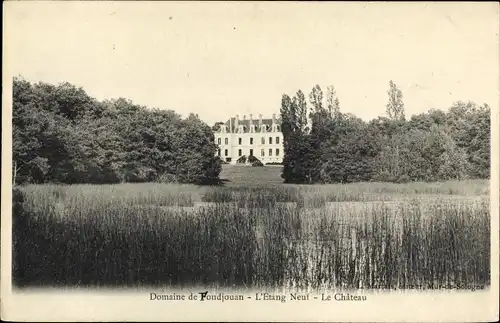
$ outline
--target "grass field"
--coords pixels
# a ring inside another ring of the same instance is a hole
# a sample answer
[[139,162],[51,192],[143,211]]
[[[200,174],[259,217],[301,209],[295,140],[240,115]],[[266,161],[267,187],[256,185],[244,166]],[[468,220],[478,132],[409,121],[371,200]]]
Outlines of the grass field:
[[14,209],[13,279],[16,286],[192,286],[196,285],[247,288],[259,287],[297,289],[342,288],[394,289],[415,288],[477,288],[490,283],[490,235],[489,180],[396,184],[372,183],[302,186],[281,184],[280,167],[225,166],[220,178],[226,179],[224,187],[157,184],[80,185],[32,185],[24,187],[16,194]]
[[282,166],[277,166],[255,167],[250,166],[228,165],[223,165],[223,168],[220,177],[228,186],[251,185],[260,185],[264,184],[267,185],[282,184],[283,180],[281,177]]

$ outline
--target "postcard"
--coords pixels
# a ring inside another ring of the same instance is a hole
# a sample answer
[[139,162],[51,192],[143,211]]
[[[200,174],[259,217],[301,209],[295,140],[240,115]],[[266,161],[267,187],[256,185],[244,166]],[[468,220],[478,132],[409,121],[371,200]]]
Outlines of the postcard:
[[500,104],[499,7],[497,3],[421,2],[374,2],[8,1],[4,3],[2,137],[1,319],[11,321],[200,321],[477,322],[498,320],[499,206],[499,110]]

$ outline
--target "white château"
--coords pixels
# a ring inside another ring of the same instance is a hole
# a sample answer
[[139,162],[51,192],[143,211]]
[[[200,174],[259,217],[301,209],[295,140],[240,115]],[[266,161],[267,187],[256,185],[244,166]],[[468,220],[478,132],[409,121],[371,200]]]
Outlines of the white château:
[[271,119],[264,119],[259,114],[259,119],[253,120],[251,113],[248,120],[244,114],[243,120],[240,120],[239,115],[232,117],[215,132],[215,142],[219,148],[216,153],[223,160],[231,164],[236,164],[238,159],[243,156],[247,157],[254,156],[260,160],[263,164],[272,163],[282,163],[283,159],[283,136],[280,127],[280,120],[276,118],[276,114],[273,114]]

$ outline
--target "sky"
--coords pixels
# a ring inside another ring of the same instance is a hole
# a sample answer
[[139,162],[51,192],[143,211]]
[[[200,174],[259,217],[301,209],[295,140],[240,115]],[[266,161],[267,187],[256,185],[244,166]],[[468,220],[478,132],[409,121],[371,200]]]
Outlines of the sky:
[[125,97],[138,104],[161,109],[171,109],[184,116],[192,112],[209,124],[225,120],[237,114],[269,117],[280,110],[282,94],[294,95],[299,88],[307,95],[315,84],[319,84],[325,91],[328,84],[335,87],[342,112],[352,113],[366,120],[385,115],[389,79],[393,80],[402,91],[407,116],[427,111],[432,108],[446,110],[457,100],[487,103],[494,109],[499,107],[499,6],[495,3],[418,3],[252,2],[242,3],[201,2],[10,2],[4,3],[4,34],[6,73],[10,76],[21,76],[30,81],[41,81],[56,84],[67,81],[85,89],[88,94],[100,100]]

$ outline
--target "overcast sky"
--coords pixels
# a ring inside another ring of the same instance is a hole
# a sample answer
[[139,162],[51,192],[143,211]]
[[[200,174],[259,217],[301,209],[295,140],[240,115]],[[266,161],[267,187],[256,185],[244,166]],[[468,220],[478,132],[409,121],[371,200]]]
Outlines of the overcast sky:
[[209,124],[238,114],[270,115],[279,112],[282,93],[292,95],[300,88],[307,94],[316,83],[325,90],[330,83],[336,87],[342,112],[351,112],[366,120],[385,114],[388,84],[391,78],[402,91],[407,115],[424,112],[431,108],[446,109],[456,100],[471,100],[498,108],[499,94],[499,8],[497,3],[272,3],[206,3],[112,2],[26,3],[4,3],[8,74],[22,76],[31,81],[42,81],[56,84],[65,81],[81,86],[92,96],[98,99],[126,97],[141,105],[173,110],[185,116],[190,112],[196,113]]

